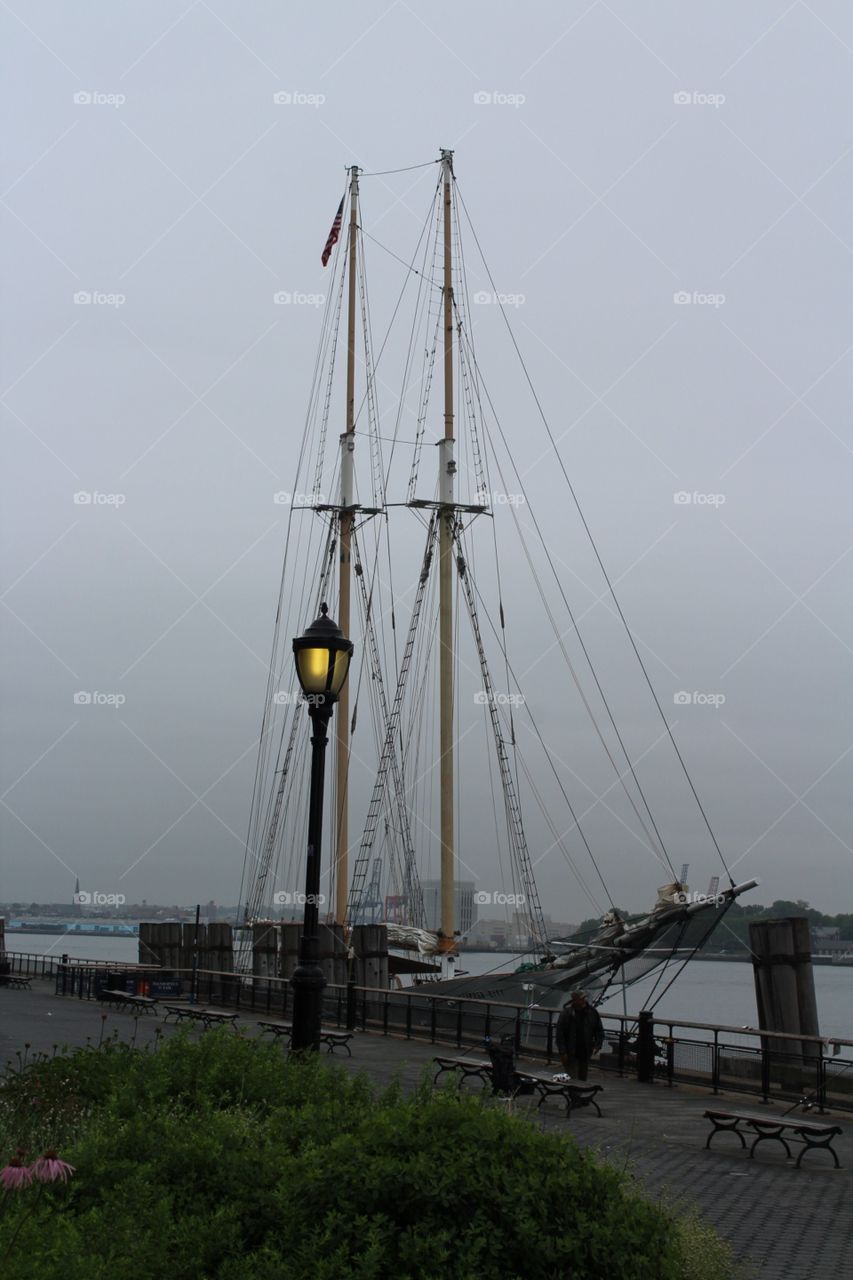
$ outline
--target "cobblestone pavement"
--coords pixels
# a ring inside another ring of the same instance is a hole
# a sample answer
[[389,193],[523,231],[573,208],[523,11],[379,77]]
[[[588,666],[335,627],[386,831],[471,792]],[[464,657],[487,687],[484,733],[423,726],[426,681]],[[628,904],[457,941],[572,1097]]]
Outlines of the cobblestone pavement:
[[[546,1130],[567,1133],[621,1168],[627,1168],[652,1193],[695,1204],[704,1218],[729,1240],[756,1280],[840,1280],[850,1272],[853,1255],[853,1116],[843,1112],[811,1117],[840,1124],[845,1130],[835,1143],[843,1169],[835,1170],[827,1153],[811,1152],[797,1171],[777,1143],[764,1143],[752,1161],[730,1136],[717,1137],[711,1150],[703,1148],[709,1128],[702,1111],[712,1105],[740,1107],[778,1115],[784,1108],[733,1094],[714,1099],[710,1092],[684,1086],[646,1085],[593,1070],[589,1082],[604,1084],[601,1119],[588,1107],[567,1118],[556,1101],[538,1110],[522,1098],[509,1105]],[[175,1028],[158,1017],[105,1011],[92,1002],[53,996],[51,983],[34,980],[32,992],[0,989],[0,1067],[29,1045],[29,1054],[84,1045],[117,1033],[121,1040],[150,1043],[158,1030],[169,1035]],[[397,1079],[410,1088],[429,1073],[434,1054],[455,1052],[449,1048],[369,1033],[355,1033],[352,1060],[337,1052],[335,1059],[348,1070],[364,1070],[380,1085]],[[257,1029],[254,1019],[241,1015],[239,1028],[253,1035]]]

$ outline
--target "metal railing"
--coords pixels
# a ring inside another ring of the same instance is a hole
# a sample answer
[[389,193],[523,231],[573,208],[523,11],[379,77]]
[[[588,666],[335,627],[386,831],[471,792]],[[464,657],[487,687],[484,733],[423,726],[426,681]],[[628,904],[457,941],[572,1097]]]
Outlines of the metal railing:
[[[758,1095],[763,1102],[807,1100],[818,1112],[831,1108],[853,1111],[853,1039],[803,1036],[697,1022],[603,1013],[605,1043],[596,1065],[606,1073],[664,1082],[668,1085],[691,1084],[717,1094],[727,1091]],[[324,1017],[328,1023],[482,1053],[484,1037],[512,1034],[517,1054],[551,1063],[557,1061],[556,1026],[560,1011],[430,994],[426,986],[388,991],[331,983],[324,990]],[[149,966],[53,961],[57,994],[95,1000],[106,983],[135,984],[133,989],[156,995],[158,983],[172,983],[173,997],[232,1008],[261,1020],[286,1020],[293,1010],[289,980],[206,970],[167,970]]]
[[158,966],[142,966],[129,962],[121,962],[73,957],[65,954],[57,955],[6,950],[0,953],[0,966],[7,962],[9,966],[6,972],[18,976],[53,978],[62,967],[117,971],[135,970],[141,967],[152,969]]

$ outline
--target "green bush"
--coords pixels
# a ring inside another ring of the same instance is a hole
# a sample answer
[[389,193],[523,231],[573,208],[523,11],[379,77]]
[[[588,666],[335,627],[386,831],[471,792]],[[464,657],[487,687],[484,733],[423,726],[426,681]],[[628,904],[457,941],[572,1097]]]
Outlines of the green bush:
[[0,1270],[8,1280],[253,1280],[289,1280],[310,1275],[320,1280],[446,1280],[563,1280],[699,1280],[728,1274],[728,1263],[715,1238],[702,1241],[707,1270],[690,1255],[691,1233],[674,1214],[641,1198],[622,1175],[578,1148],[571,1139],[544,1133],[474,1097],[424,1088],[405,1098],[397,1087],[377,1095],[366,1080],[319,1061],[285,1061],[277,1047],[251,1042],[224,1030],[193,1041],[176,1035],[153,1053],[112,1044],[32,1065],[6,1078],[0,1088],[0,1163],[22,1144],[34,1155],[57,1143],[77,1172],[68,1185],[52,1184],[7,1194],[0,1219]]

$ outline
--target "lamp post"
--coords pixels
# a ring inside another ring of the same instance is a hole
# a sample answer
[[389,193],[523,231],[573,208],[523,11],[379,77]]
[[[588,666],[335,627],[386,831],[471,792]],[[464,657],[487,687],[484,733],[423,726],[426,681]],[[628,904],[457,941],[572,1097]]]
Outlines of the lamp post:
[[293,994],[292,1047],[294,1051],[319,1050],[324,977],[319,961],[319,902],[325,754],[328,724],[334,705],[347,678],[353,645],[330,618],[324,602],[320,615],[302,635],[292,641],[298,680],[308,705],[312,729],[312,749],[305,898],[302,936],[300,940],[299,963],[291,978]]

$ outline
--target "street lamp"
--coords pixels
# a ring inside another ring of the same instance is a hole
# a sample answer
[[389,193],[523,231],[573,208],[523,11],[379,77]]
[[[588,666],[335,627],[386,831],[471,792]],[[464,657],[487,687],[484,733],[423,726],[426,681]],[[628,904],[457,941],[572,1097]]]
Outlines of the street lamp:
[[292,1047],[294,1051],[319,1050],[323,993],[326,982],[319,960],[319,918],[320,876],[325,754],[328,724],[334,705],[346,680],[354,646],[328,616],[327,604],[322,603],[320,615],[302,635],[292,641],[298,679],[309,710],[312,727],[312,749],[305,898],[302,936],[300,940],[299,963],[291,978],[293,992]]

